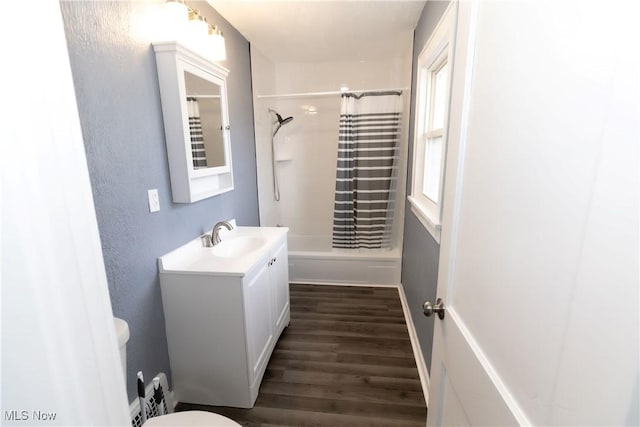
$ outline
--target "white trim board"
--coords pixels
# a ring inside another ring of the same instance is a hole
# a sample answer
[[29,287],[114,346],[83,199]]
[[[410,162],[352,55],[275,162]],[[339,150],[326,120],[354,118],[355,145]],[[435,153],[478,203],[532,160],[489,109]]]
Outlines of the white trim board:
[[414,322],[413,322],[407,299],[402,284],[399,284],[398,289],[408,331],[413,351],[414,357],[418,371],[422,387],[426,405],[429,406],[429,393],[430,379],[426,364],[417,335]]
[[310,285],[333,286],[338,286],[361,287],[367,287],[390,288],[397,288],[401,285],[397,284],[379,284],[357,283],[346,283],[338,282],[340,283],[332,282],[322,282],[294,281],[290,281],[289,284],[306,285]]

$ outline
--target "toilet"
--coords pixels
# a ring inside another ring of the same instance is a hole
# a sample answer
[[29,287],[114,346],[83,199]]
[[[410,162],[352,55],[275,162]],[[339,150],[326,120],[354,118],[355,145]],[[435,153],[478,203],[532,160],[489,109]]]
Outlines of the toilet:
[[233,426],[241,426],[230,419],[218,414],[202,411],[186,411],[184,412],[176,412],[171,414],[150,418],[143,425],[143,427],[164,426],[218,426],[222,427]]
[[125,378],[127,373],[126,368],[126,345],[130,337],[130,331],[127,322],[120,318],[114,317],[114,322],[118,344],[120,355],[121,360],[121,364]]
[[[142,427],[167,426],[209,426],[232,427],[240,427],[241,425],[230,419],[218,414],[202,411],[186,411],[182,412],[177,412],[161,416],[149,418]],[[122,369],[126,377],[126,345],[130,337],[130,332],[127,322],[121,319],[113,317],[117,336],[121,359]]]

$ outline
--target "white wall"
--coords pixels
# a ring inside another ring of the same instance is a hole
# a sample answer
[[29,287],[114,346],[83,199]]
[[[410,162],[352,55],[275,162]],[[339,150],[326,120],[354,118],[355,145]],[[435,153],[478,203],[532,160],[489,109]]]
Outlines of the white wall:
[[338,90],[341,84],[346,84],[352,89],[373,89],[391,87],[398,87],[410,84],[410,76],[407,67],[407,58],[411,53],[412,40],[407,40],[407,46],[402,55],[394,58],[387,58],[375,60],[333,61],[318,63],[276,63],[276,87],[279,93],[315,91],[327,91]]
[[[260,95],[336,91],[344,84],[353,90],[363,89],[408,88],[410,84],[410,66],[412,41],[408,38],[404,54],[399,57],[365,61],[337,61],[317,63],[274,63],[252,48],[252,68],[254,76],[254,103],[256,122],[256,135],[261,225],[273,225],[280,224],[290,227],[292,234],[319,236],[329,244],[332,226],[340,103],[340,96],[281,98],[260,98]],[[274,203],[271,176],[270,127],[264,124],[264,115],[268,108],[276,110],[284,117],[293,116],[294,120],[281,128],[275,138],[276,158],[284,159],[275,163],[280,184],[281,201]],[[401,144],[401,163],[399,171],[401,186],[398,192],[399,201],[403,199],[407,141],[409,94],[406,90],[405,105],[405,119]],[[394,241],[395,246],[401,244],[401,228],[404,204],[396,203],[400,207],[396,217],[397,226]],[[309,107],[315,107],[317,114],[309,114]]]

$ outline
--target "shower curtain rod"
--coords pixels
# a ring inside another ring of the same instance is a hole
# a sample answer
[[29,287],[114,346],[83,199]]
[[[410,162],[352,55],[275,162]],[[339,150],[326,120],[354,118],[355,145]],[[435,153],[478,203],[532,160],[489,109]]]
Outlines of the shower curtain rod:
[[315,97],[320,97],[327,96],[340,95],[343,93],[376,92],[399,91],[403,91],[409,89],[406,87],[402,88],[396,88],[374,89],[364,89],[341,91],[309,92],[282,94],[258,95],[257,96],[258,99],[280,98],[292,98]]

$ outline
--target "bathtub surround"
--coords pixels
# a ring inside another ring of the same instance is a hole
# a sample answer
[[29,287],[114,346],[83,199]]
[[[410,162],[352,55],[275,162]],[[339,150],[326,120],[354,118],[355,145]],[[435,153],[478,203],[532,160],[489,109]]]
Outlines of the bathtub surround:
[[[281,224],[289,227],[291,236],[297,235],[326,240],[330,251],[332,228],[340,113],[340,95],[314,96],[317,92],[337,91],[345,84],[352,89],[379,89],[408,87],[410,80],[410,50],[411,40],[407,37],[405,50],[400,49],[397,57],[362,61],[332,61],[317,63],[295,63],[275,62],[265,56],[253,46],[251,51],[256,133],[256,147],[261,224],[267,226]],[[269,112],[269,107],[285,117],[293,116],[295,120],[281,128],[275,138],[276,170],[279,178],[281,200],[275,203],[271,179],[272,169],[270,149],[273,117]],[[395,232],[392,238],[392,246],[401,246],[403,212],[399,212],[394,221]],[[400,163],[404,162],[406,148],[407,122],[405,120],[400,151]],[[272,94],[308,94],[303,96],[289,97],[264,97]],[[408,111],[408,96],[404,96],[403,111]],[[404,192],[404,188],[399,188],[398,193]]]
[[[425,318],[422,312],[422,302],[427,299],[435,302],[440,247],[438,243],[433,239],[406,203],[406,213],[404,227],[404,242],[402,266],[402,282],[421,347],[427,369],[430,369],[433,334],[433,317]],[[414,34],[412,83],[411,84],[411,101],[412,111],[410,116],[409,133],[409,158],[407,170],[407,178],[412,176],[411,166],[412,162],[411,155],[413,147],[415,120],[413,108],[416,103],[416,83],[418,56],[450,2],[444,1],[428,1],[424,8]]]
[[[394,201],[396,208],[390,238],[390,248],[379,254],[367,254],[351,249],[332,249],[332,239],[341,102],[339,89],[345,85],[355,92],[362,90],[385,90],[410,87],[411,39],[407,37],[404,49],[397,49],[397,56],[358,60],[314,62],[275,62],[251,46],[258,185],[261,226],[283,225],[290,228],[290,280],[317,283],[372,283],[398,286],[400,282],[400,263],[405,186],[404,179],[398,180]],[[398,176],[404,177],[407,151],[408,121],[403,119],[398,146]],[[271,149],[272,119],[269,109],[277,111],[284,117],[293,116],[295,120],[280,129],[274,140],[275,162],[271,163]],[[280,200],[275,202],[271,178],[274,172],[278,175]],[[409,111],[409,96],[403,95],[402,111]],[[384,258],[384,270],[376,269],[376,263]]]
[[[157,258],[208,230],[219,220],[233,218],[243,225],[258,225],[258,216],[249,45],[243,37],[205,2],[187,2],[224,31],[228,59],[221,63],[231,70],[227,80],[229,96],[229,116],[232,124],[231,139],[235,191],[187,205],[172,203],[169,175],[155,58],[151,42],[153,38],[149,20],[165,3],[161,0],[130,2],[62,1],[61,5],[88,165],[114,315],[127,320],[131,330],[128,352],[128,390],[130,401],[136,396],[135,371],[170,373],[158,274]],[[152,214],[148,212],[146,197],[149,188],[158,188],[161,210]]]

